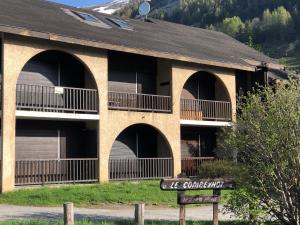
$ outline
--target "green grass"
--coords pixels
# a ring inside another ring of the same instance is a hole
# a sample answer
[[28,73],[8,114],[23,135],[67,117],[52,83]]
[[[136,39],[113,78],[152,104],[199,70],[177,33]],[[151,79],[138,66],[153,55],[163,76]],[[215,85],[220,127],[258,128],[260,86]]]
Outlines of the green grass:
[[[8,221],[6,222],[0,222],[0,225],[63,225],[63,223],[61,222],[38,221]],[[79,221],[75,222],[75,225],[134,225],[134,223],[129,221],[125,221],[105,222],[100,222],[82,221]],[[161,222],[149,221],[145,221],[145,225],[169,225],[178,224],[178,222]],[[220,225],[247,225],[249,224],[245,222],[229,221],[227,222],[220,222]],[[212,222],[204,221],[202,222],[187,222],[187,225],[212,225]]]
[[[142,182],[111,182],[107,184],[83,185],[71,185],[59,187],[46,187],[27,189],[21,189],[10,193],[0,194],[0,204],[28,205],[33,206],[60,206],[65,202],[73,202],[78,207],[92,207],[110,204],[125,204],[144,203],[147,205],[155,205],[176,207],[176,199],[177,193],[173,191],[161,191],[159,187],[159,181],[144,181]],[[212,191],[193,191],[189,193],[211,195]],[[225,196],[230,192],[227,191],[222,191],[222,195]]]
[[286,65],[290,70],[299,70],[300,68],[300,53],[298,53],[298,54],[291,57],[286,57],[281,59],[280,61]]

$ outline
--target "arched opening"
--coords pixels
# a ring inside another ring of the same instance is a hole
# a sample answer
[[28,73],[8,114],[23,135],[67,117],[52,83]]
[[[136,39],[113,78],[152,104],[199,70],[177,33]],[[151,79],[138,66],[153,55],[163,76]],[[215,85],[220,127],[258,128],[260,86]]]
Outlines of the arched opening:
[[231,121],[231,108],[230,97],[228,91],[226,87],[221,80],[214,75],[210,73],[206,72],[197,72],[188,79],[183,88],[181,95],[181,119],[188,120],[200,120],[223,121]]
[[109,172],[111,180],[134,179],[146,179],[168,177],[172,177],[173,173],[172,153],[170,146],[166,138],[156,129],[149,125],[141,124],[137,124],[129,127],[122,131],[113,143],[109,159]]
[[[182,167],[182,172],[188,176],[193,176],[197,175],[200,164],[206,160],[213,160],[215,156],[217,133],[220,125],[213,122],[229,122],[232,118],[230,97],[227,89],[223,82],[215,75],[207,72],[202,71],[194,74],[188,79],[183,88],[181,95],[181,120],[190,121],[186,123],[182,123],[181,130],[181,145]],[[194,123],[194,127],[190,125]]]
[[76,57],[71,54],[65,52],[54,50],[49,50],[40,53],[31,58],[24,66],[20,75],[18,79],[18,84],[33,84],[53,86],[75,87],[80,88],[88,88],[97,89],[96,85],[92,75],[88,68]]
[[29,60],[22,69],[17,81],[16,106],[17,111],[15,147],[16,165],[16,170],[15,181],[16,185],[74,182],[88,182],[97,180],[97,153],[98,145],[97,140],[98,134],[98,97],[97,86],[93,77],[89,70],[81,61],[71,54],[59,51],[52,50],[40,53]]
[[52,50],[50,50],[38,54],[29,60],[24,66],[17,80],[17,110],[42,111],[50,112],[77,113],[81,113],[98,114],[98,102],[97,86],[92,75],[86,66],[74,56],[64,52]]

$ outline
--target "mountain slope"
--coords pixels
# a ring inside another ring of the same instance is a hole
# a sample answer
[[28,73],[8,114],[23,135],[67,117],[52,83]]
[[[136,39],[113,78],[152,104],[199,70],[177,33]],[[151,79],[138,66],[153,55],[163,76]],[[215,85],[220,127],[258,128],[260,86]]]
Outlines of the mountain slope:
[[[221,31],[230,35],[234,38],[255,48],[274,58],[287,58],[282,60],[288,63],[292,60],[293,64],[292,68],[296,68],[300,71],[300,63],[299,59],[300,51],[300,0],[253,0],[249,1],[241,0],[151,0],[151,6],[152,10],[149,16],[155,18],[197,27]],[[115,13],[120,16],[135,18],[138,13],[138,5],[143,0],[129,0],[131,1],[120,10]]]
[[119,10],[120,10],[126,6],[129,2],[129,0],[113,0],[107,3],[101,4],[96,6],[88,7],[88,8],[98,12],[108,14],[112,14]]
[[[157,18],[158,17],[153,15],[155,15],[163,13],[170,13],[175,9],[180,7],[180,1],[182,0],[152,0],[150,1],[151,9],[150,16],[152,15]],[[129,17],[134,18],[139,15],[138,14],[138,8],[140,3],[144,1],[145,0],[130,0],[128,4],[126,5],[121,9],[117,11],[116,12],[117,15],[124,17]]]

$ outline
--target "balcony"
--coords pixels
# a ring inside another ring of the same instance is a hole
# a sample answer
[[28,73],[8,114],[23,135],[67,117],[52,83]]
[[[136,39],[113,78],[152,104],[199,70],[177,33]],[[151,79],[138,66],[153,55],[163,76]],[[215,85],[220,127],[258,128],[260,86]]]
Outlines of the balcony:
[[109,176],[110,180],[137,180],[150,179],[167,178],[171,178],[173,175],[173,158],[135,158],[131,159],[109,159]]
[[184,120],[192,120],[199,121],[203,120],[214,121],[222,121],[227,122],[232,121],[232,113],[231,104],[230,102],[222,101],[203,100],[199,99],[181,99],[181,119]]
[[135,111],[156,112],[169,113],[172,111],[171,104],[171,97],[169,96],[156,95],[140,94],[131,93],[119,92],[109,92],[108,95],[108,105],[109,109]]
[[[98,181],[98,158],[80,158],[76,159],[72,159],[67,159],[23,160],[17,160],[15,167],[15,185],[18,186],[44,184],[77,183],[90,183]],[[146,179],[169,178],[173,176],[173,162],[172,158],[141,158],[137,159],[117,159],[109,160],[109,180],[142,180]]]
[[17,160],[15,167],[15,185],[19,186],[22,185],[44,184],[65,183],[85,183],[96,182],[98,179],[98,158],[92,158],[90,159],[86,158],[80,159],[58,159],[36,160]]
[[77,88],[65,87],[45,86],[39,85],[17,84],[16,101],[16,106],[17,110],[26,111],[63,113],[94,114],[98,114],[98,95],[97,90],[91,89]]
[[216,160],[214,157],[187,157],[189,158],[185,158],[181,159],[181,171],[183,176],[191,177],[195,177],[199,175],[199,170],[202,164],[206,162],[212,162]]

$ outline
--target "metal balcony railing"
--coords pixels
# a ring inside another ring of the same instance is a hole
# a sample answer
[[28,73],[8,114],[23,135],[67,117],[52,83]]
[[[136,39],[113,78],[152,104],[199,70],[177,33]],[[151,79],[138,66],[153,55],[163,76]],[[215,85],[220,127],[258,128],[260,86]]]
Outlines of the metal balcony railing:
[[98,95],[97,90],[91,89],[78,88],[64,87],[56,87],[37,85],[17,84],[16,102],[16,106],[17,110],[39,111],[44,112],[52,112],[75,113],[98,113]]
[[199,171],[200,167],[203,162],[213,161],[216,159],[213,157],[187,157],[189,158],[185,158],[181,159],[181,170],[182,174],[188,177],[194,177],[199,175]]
[[83,159],[64,159],[34,160],[17,160],[15,166],[15,185],[47,184],[56,183],[73,183],[96,182],[98,179],[98,158],[89,159],[85,158]]
[[205,100],[195,99],[181,99],[181,119],[186,120],[202,120],[231,121],[232,119],[232,113],[231,104],[230,102],[220,101]]
[[110,180],[129,180],[136,179],[134,180],[149,179],[164,178],[168,178],[173,176],[173,158],[138,158],[134,159],[109,159],[109,172]]
[[127,110],[138,111],[160,112],[164,112],[168,113],[171,112],[171,97],[169,96],[154,95],[142,94],[129,93],[117,92],[109,92],[108,95],[108,105],[109,109]]

